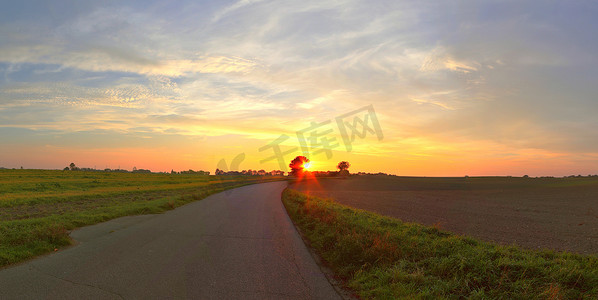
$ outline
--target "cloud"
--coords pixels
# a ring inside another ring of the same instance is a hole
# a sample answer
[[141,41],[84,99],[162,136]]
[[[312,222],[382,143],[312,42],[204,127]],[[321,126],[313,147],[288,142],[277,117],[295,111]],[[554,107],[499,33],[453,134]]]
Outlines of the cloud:
[[0,47],[0,62],[15,64],[49,64],[58,65],[62,68],[73,68],[96,72],[105,72],[109,71],[120,72],[127,72],[148,75],[159,75],[173,77],[178,77],[195,73],[246,73],[259,66],[258,62],[240,57],[217,55],[195,55],[188,59],[178,59],[146,58],[133,51],[112,47],[90,45],[78,50],[71,51],[65,46],[61,47],[44,45],[33,45],[35,46]]
[[221,18],[234,11],[244,7],[250,5],[264,1],[262,0],[240,0],[235,3],[222,9],[214,14],[212,18],[212,22],[216,22],[220,20]]
[[426,72],[430,71],[449,70],[459,72],[468,73],[478,71],[479,63],[475,62],[459,61],[447,54],[447,50],[442,48],[436,48],[429,54],[421,65],[420,70]]
[[432,104],[439,107],[443,109],[450,110],[454,110],[454,108],[443,103],[438,101],[429,100],[423,99],[412,98],[412,102],[413,101],[419,104]]
[[76,85],[66,82],[51,83],[47,82],[29,83],[19,83],[7,84],[0,92],[3,98],[0,107],[19,105],[30,105],[43,103],[49,105],[88,106],[93,105],[123,107],[144,107],[149,104],[154,103],[167,103],[171,100],[176,98],[179,91],[175,85],[164,84],[157,81],[152,84],[147,85],[122,83],[106,88],[87,87]]

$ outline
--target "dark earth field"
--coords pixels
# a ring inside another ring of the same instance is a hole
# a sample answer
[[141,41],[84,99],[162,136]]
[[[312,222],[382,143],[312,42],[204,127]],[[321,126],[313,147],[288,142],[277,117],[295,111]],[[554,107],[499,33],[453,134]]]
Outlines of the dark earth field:
[[347,178],[321,178],[294,183],[291,188],[316,196],[332,198],[338,203],[400,219],[405,222],[414,222],[437,227],[444,230],[506,245],[514,244],[529,249],[549,249],[587,254],[598,254],[598,177],[564,178],[473,177],[467,178],[438,178],[400,177],[376,175],[366,175]]

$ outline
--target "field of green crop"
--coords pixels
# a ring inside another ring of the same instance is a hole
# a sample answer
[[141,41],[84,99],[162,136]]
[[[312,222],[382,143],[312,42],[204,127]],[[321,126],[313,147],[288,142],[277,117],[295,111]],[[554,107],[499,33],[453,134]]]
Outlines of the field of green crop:
[[598,257],[594,255],[582,255],[563,252],[528,250],[512,246],[503,246],[453,234],[435,228],[412,223],[404,223],[396,219],[341,205],[333,201],[307,195],[287,188],[283,193],[283,202],[291,218],[309,243],[340,278],[363,299],[458,299],[462,298],[485,299],[598,299]]
[[72,242],[68,234],[72,229],[105,221],[118,217],[141,214],[160,213],[224,190],[248,184],[283,179],[279,177],[231,176],[214,176],[190,174],[149,174],[125,173],[69,171],[45,170],[0,170],[0,267],[53,251]]

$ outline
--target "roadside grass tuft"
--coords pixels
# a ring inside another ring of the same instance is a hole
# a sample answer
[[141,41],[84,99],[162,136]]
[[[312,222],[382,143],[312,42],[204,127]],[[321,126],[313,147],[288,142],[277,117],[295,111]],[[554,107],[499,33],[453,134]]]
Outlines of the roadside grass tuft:
[[583,255],[561,252],[528,250],[512,246],[503,246],[441,231],[438,226],[429,227],[410,223],[341,205],[330,200],[312,197],[287,188],[283,193],[283,202],[291,218],[300,229],[310,244],[341,279],[361,297],[381,299],[452,299],[456,298],[491,299],[596,299],[598,295],[598,257],[594,255]]

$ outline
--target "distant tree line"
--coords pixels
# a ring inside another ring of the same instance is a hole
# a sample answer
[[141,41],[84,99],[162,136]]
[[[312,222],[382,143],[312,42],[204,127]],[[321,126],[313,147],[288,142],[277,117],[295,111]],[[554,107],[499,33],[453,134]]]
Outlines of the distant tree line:
[[[93,168],[81,168],[76,166],[74,162],[70,164],[62,170],[67,171],[82,171],[105,172],[129,173],[155,173],[148,169],[138,169],[137,167],[133,167],[132,171],[127,170],[118,168],[114,169],[106,168],[102,170]],[[191,169],[187,171],[182,171],[178,172],[171,170],[170,174],[187,174],[206,175],[210,175],[210,171],[201,171],[203,170],[195,171]],[[156,173],[168,174],[168,172],[158,172]]]
[[[348,170],[349,169],[351,165],[348,161],[342,161],[337,164],[337,167],[338,171],[309,171],[310,174],[315,177],[346,177],[350,176],[350,174]],[[361,171],[360,173],[357,174],[361,174]]]
[[200,171],[195,171],[191,169],[187,170],[189,171],[184,171],[176,172],[173,170],[171,170],[171,174],[189,174],[206,175],[210,175],[210,171],[206,171],[198,170]]
[[152,173],[151,170],[145,169],[138,169],[135,167],[133,167],[132,173]]
[[285,172],[280,170],[273,170],[269,172],[266,171],[262,169],[260,170],[251,170],[253,169],[238,171],[225,171],[217,168],[215,172],[215,175],[235,175],[256,176],[284,176]]
[[393,174],[382,173],[384,172],[373,173],[359,172],[355,175],[362,176],[397,176]]
[[315,177],[335,177],[339,176],[339,172],[337,171],[309,171],[309,174]]
[[105,169],[88,168],[84,167],[78,167],[73,163],[71,163],[71,164],[63,169],[65,171],[77,171],[98,172],[107,172],[128,173],[152,173],[151,170],[141,169],[137,169],[135,166],[132,171],[127,170],[118,168],[116,169],[105,168]]

